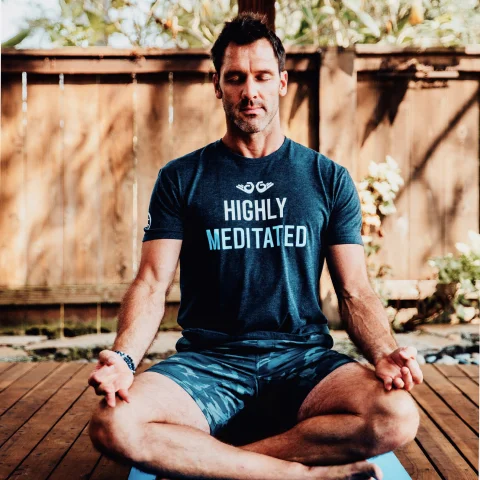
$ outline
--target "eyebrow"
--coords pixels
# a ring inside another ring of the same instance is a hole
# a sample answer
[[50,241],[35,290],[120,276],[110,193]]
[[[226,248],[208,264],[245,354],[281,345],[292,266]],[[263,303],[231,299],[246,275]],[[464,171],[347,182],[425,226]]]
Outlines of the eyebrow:
[[[237,75],[243,75],[244,73],[243,71],[237,70],[231,70],[224,72],[224,76]],[[259,70],[254,73],[258,74],[269,74],[273,75],[275,73],[271,70],[266,69],[262,70]]]

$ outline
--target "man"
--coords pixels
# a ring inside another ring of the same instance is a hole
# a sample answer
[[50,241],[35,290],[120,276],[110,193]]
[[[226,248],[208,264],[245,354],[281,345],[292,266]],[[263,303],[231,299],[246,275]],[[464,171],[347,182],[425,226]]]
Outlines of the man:
[[[415,439],[420,415],[408,391],[423,379],[414,348],[400,349],[392,338],[384,309],[369,285],[361,236],[361,210],[354,184],[347,170],[326,157],[283,136],[279,118],[279,98],[288,92],[284,50],[280,41],[257,15],[242,14],[226,25],[212,49],[215,95],[223,102],[228,130],[222,139],[166,164],[160,171],[152,194],[139,271],[122,303],[118,332],[113,348],[100,353],[99,362],[89,381],[99,395],[104,395],[90,422],[90,437],[97,448],[116,460],[129,462],[146,471],[174,478],[271,479],[317,479],[382,478],[378,467],[362,460],[394,449]],[[166,297],[180,257],[181,302],[178,321],[184,330],[175,354],[134,378],[132,373],[153,340],[164,312]],[[318,282],[326,256],[349,334],[376,369],[372,370],[330,348],[334,345],[319,303]]]

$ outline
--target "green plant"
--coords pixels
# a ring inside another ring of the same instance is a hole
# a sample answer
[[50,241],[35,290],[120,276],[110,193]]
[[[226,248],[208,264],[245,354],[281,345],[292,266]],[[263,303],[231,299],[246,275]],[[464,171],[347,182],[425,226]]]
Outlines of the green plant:
[[[451,290],[449,301],[456,315],[461,322],[465,322],[471,320],[479,315],[478,309],[480,298],[480,234],[469,229],[468,235],[471,244],[460,243],[456,243],[457,254],[449,253],[443,256],[439,256],[433,257],[428,260],[428,264],[437,270],[438,282],[441,285],[451,285]],[[437,316],[442,312],[437,312]]]
[[[308,0],[276,0],[276,33],[286,45],[342,46],[346,47],[359,43],[375,43],[404,46],[426,47],[437,46],[456,46],[480,43],[480,4],[478,0]],[[36,30],[47,34],[55,47],[70,46],[115,45],[123,47],[155,47],[169,48],[210,47],[226,21],[236,15],[238,9],[237,0],[58,0],[62,16],[56,20],[46,11],[41,2],[37,0],[35,5],[45,12],[28,19],[19,33],[5,42],[4,46],[19,45]]]

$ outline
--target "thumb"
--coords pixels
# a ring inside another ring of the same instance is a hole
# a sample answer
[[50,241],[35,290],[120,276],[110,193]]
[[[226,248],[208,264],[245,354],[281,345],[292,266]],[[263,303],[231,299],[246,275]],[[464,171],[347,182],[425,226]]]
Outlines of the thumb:
[[399,352],[401,357],[404,359],[411,359],[409,358],[415,359],[416,357],[416,349],[415,349],[412,347],[408,347],[403,349]]
[[129,393],[128,390],[129,389],[119,389],[117,392],[120,398],[121,398],[128,403],[130,403],[131,398]]
[[117,354],[112,351],[108,350],[104,350],[99,353],[99,362],[103,364],[104,365],[108,365],[110,366],[115,364],[118,358],[119,358]]

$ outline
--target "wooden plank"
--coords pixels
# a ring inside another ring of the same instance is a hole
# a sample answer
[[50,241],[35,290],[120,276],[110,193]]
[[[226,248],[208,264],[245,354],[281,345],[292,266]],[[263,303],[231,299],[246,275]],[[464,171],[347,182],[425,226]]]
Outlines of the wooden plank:
[[[459,389],[468,398],[478,407],[479,405],[479,386],[473,380],[458,369],[454,369],[450,366],[439,365],[433,364],[441,373],[447,377],[449,381]],[[449,375],[449,371],[459,372],[461,375],[453,374]]]
[[[92,371],[92,365],[85,365],[32,416],[27,422],[23,425],[4,443],[0,449],[0,478],[7,478],[23,460],[43,439],[71,406],[87,388],[87,380]],[[20,468],[18,475],[23,471]],[[86,422],[80,427],[83,428]]]
[[109,459],[104,456],[102,456],[100,460],[90,478],[90,480],[109,480],[113,479],[117,480],[127,480],[130,470],[131,466],[126,466],[115,462]]
[[[174,74],[173,93],[173,97],[174,115],[172,129],[173,136],[172,141],[175,148],[175,158],[191,152],[202,147],[207,143],[208,119],[203,104],[203,99],[214,95],[213,90],[213,86],[208,83],[208,78],[203,74],[194,75]],[[198,99],[202,99],[201,103]]]
[[[109,304],[119,304],[131,283],[118,283],[120,284],[78,285],[60,285],[56,287],[44,287],[40,286],[5,289],[0,289],[0,306],[23,305],[58,305],[62,303],[67,304],[94,304],[98,303]],[[386,293],[386,298],[397,299],[415,299],[424,298],[432,293],[435,289],[436,281],[428,280],[419,281],[415,280],[378,280],[378,284]],[[138,242],[143,238],[143,230],[146,205],[149,200],[145,198],[150,196],[156,176],[152,179],[147,180],[147,175],[142,173],[139,177],[138,185],[150,189],[148,195],[144,193],[139,201]],[[180,295],[179,275],[177,275],[167,298],[167,302],[180,302]]]
[[[441,102],[441,114],[444,120],[444,129],[438,151],[444,160],[444,180],[442,188],[445,234],[443,244],[444,252],[456,252],[455,246],[457,242],[470,243],[467,232],[472,229],[472,219],[480,217],[479,205],[480,201],[479,192],[480,179],[479,174],[479,120],[480,116],[478,99],[479,81],[475,80],[449,81],[447,89],[438,89],[443,91]],[[462,166],[458,169],[458,163],[450,161],[453,158],[461,158]]]
[[[355,113],[357,106],[357,75],[353,67],[354,55],[352,51],[338,51],[334,49],[322,50],[321,65],[319,76],[318,110],[319,114],[318,139],[318,148],[319,152],[347,168],[354,180],[358,180],[357,175],[357,155],[358,157],[356,134]],[[321,276],[319,285],[322,308],[329,310],[326,314],[333,325],[341,326],[341,321],[337,305],[337,301],[330,275],[326,267],[324,272]]]
[[440,396],[449,407],[466,423],[478,434],[479,430],[478,408],[453,385],[432,365],[422,365],[422,371],[424,375],[424,380],[436,394]]
[[85,427],[88,422],[91,415],[96,396],[93,388],[89,387],[75,402],[72,406],[58,421],[43,439],[36,446],[21,463],[13,474],[11,478],[23,477],[32,480],[43,480],[49,475],[67,452]]
[[43,362],[38,364],[24,375],[0,393],[0,415],[2,415],[20,399],[25,395],[39,383],[51,374],[55,369],[59,367],[59,364],[54,362]]
[[[461,452],[472,468],[478,471],[478,436],[446,405],[443,402],[430,388],[426,383],[422,383],[411,390],[412,395],[419,405],[421,405],[435,423]],[[439,466],[436,461],[435,465]]]
[[100,171],[98,157],[100,146],[100,139],[97,125],[99,104],[96,77],[80,78],[65,74],[64,83],[64,154],[65,162],[64,171],[65,185],[64,206],[65,214],[63,278],[61,284],[96,284],[101,283],[102,260],[99,256],[100,235],[103,219],[101,215],[100,192]]
[[66,454],[55,468],[49,477],[49,480],[79,479],[89,479],[100,457],[100,453],[95,450],[88,434],[88,423]]
[[479,366],[475,365],[457,365],[457,367],[474,381],[478,384],[479,370]]
[[425,455],[419,446],[415,441],[395,450],[394,452],[413,480],[436,480],[441,478],[430,461]]
[[[409,112],[412,122],[412,135],[410,140],[412,146],[411,171],[406,182],[410,189],[409,226],[411,234],[409,238],[409,278],[426,278],[432,274],[432,268],[428,264],[428,259],[437,255],[442,255],[447,253],[444,249],[444,241],[446,234],[446,226],[444,220],[446,205],[444,199],[444,186],[449,184],[445,174],[445,163],[450,161],[450,155],[446,158],[439,146],[444,144],[439,142],[445,133],[445,128],[449,123],[445,115],[447,88],[423,88],[420,83],[413,83],[410,92],[411,102]],[[429,121],[425,122],[424,112],[428,112]]]
[[457,56],[443,53],[435,54],[428,53],[426,54],[404,51],[404,53],[379,55],[372,54],[360,55],[358,52],[355,61],[355,67],[358,73],[369,72],[367,73],[376,72],[406,71],[410,69],[414,71],[417,64],[421,70],[423,66],[434,69],[435,67],[438,71],[469,72],[474,73],[480,71],[480,61],[478,54],[466,55],[461,54]]
[[[112,304],[119,303],[131,283],[123,283],[121,284],[87,285],[60,285],[56,287],[27,287],[11,289],[0,289],[0,305],[58,305],[62,303],[67,304],[92,304],[101,303]],[[172,289],[167,297],[167,302],[180,302],[180,291],[178,279],[172,286]]]
[[1,417],[0,426],[0,446],[4,444],[15,432],[19,428],[34,415],[55,392],[59,389],[79,371],[85,365],[78,363],[63,363],[50,375],[39,383],[14,405]]
[[320,117],[319,138],[319,151],[348,169],[354,179],[357,179],[357,160],[356,122],[355,113],[357,106],[357,79],[356,72],[353,67],[354,55],[351,51],[339,52],[330,49],[323,52],[319,80],[319,113]]
[[48,286],[62,284],[63,257],[60,253],[63,249],[63,172],[61,116],[61,93],[58,76],[46,77],[28,75],[27,119],[27,131],[25,143],[25,155],[26,165],[24,186],[25,190],[27,215],[24,227],[27,238],[27,275],[26,284]]
[[0,362],[0,374],[5,371],[13,367],[16,364],[13,362]]
[[[116,74],[172,72],[188,72],[213,73],[214,67],[209,57],[209,51],[200,49],[188,49],[188,53],[180,50],[144,49],[139,50],[111,49],[89,53],[90,49],[78,49],[65,52],[56,49],[39,51],[27,50],[21,55],[14,49],[2,49],[2,71],[18,73],[25,71],[31,73],[51,75],[56,74]],[[315,65],[311,61],[311,57],[318,55],[315,48],[302,47],[304,48],[287,48],[286,70],[305,71],[315,69]]]
[[[457,450],[444,435],[422,409],[420,409],[420,423],[416,439],[428,456],[431,462],[436,466],[438,470],[445,479],[466,480],[478,480],[478,476]],[[418,385],[411,391],[413,392],[423,385]]]
[[137,145],[136,152],[137,164],[136,187],[137,193],[137,266],[140,261],[144,232],[143,228],[147,226],[149,204],[153,188],[160,168],[176,156],[172,141],[173,137],[172,130],[172,125],[169,121],[169,85],[168,72],[155,75],[139,75],[135,86],[136,96],[136,127]]
[[290,72],[288,79],[288,85],[286,97],[280,97],[280,118],[282,129],[286,136],[299,143],[315,150],[319,149],[318,122],[319,124],[318,75],[314,72],[303,73],[297,72]]
[[0,374],[0,392],[7,388],[11,384],[28,372],[31,369],[38,365],[34,363],[30,362],[26,362],[24,363],[17,363],[11,368],[7,370]]
[[0,217],[0,285],[11,287],[25,284],[27,275],[25,223],[26,219],[25,198],[25,180],[24,131],[22,107],[22,73],[7,75],[2,71],[1,79],[2,83],[1,108],[1,143],[0,180],[0,202],[2,213]]
[[101,178],[100,218],[102,223],[99,256],[100,269],[98,283],[119,283],[130,282],[133,278],[133,243],[138,233],[134,231],[133,220],[137,213],[135,208],[133,187],[136,174],[135,170],[133,150],[133,93],[134,87],[130,76],[117,76],[110,82],[105,78],[100,79],[98,95],[98,112],[96,123],[99,129],[99,151],[97,155]]
[[435,363],[434,365],[436,369],[442,372],[442,374],[448,378],[457,377],[465,378],[465,377],[469,378],[469,377],[464,371],[459,368],[460,364],[454,365],[444,365]]

